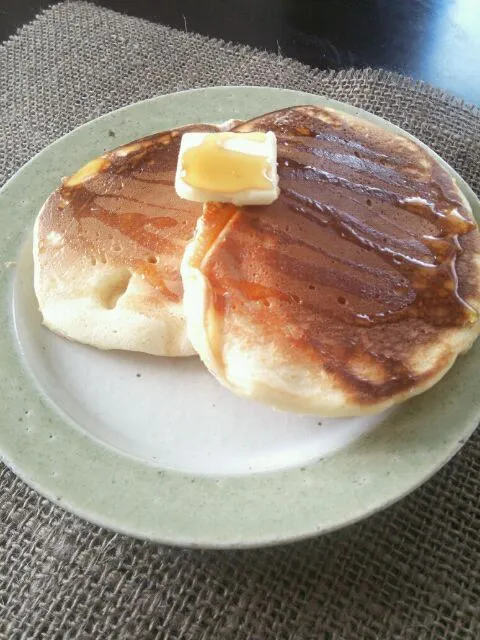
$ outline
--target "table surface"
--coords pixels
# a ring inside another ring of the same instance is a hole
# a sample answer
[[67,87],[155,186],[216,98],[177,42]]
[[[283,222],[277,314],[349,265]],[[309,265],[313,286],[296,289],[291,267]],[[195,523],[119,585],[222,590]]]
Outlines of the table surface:
[[[337,69],[349,67],[381,67],[403,73],[439,86],[468,101],[480,105],[480,0],[177,0],[95,0],[97,4],[182,29],[275,51],[322,69]],[[6,39],[41,10],[52,4],[56,0],[0,0],[0,41]]]

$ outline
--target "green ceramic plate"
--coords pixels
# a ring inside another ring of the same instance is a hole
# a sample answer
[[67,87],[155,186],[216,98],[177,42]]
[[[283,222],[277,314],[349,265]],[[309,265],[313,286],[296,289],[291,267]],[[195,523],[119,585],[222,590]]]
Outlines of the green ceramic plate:
[[[32,267],[29,232],[41,204],[58,181],[104,150],[158,130],[192,122],[220,122],[232,117],[246,118],[281,107],[309,103],[332,106],[359,115],[398,132],[395,127],[374,116],[319,96],[270,88],[223,87],[198,90],[163,96],[112,112],[73,131],[41,152],[15,175],[0,191],[2,327],[0,346],[2,392],[0,402],[0,452],[2,460],[35,489],[54,502],[88,520],[131,535],[179,545],[214,547],[240,547],[279,543],[330,531],[358,520],[398,500],[430,477],[460,448],[478,423],[480,402],[476,382],[480,357],[479,342],[433,390],[373,419],[326,420],[281,413],[234,396],[218,385],[195,358],[174,360],[117,352],[106,353],[62,340],[42,328],[32,289]],[[480,210],[477,199],[460,177],[454,174],[478,217]]]

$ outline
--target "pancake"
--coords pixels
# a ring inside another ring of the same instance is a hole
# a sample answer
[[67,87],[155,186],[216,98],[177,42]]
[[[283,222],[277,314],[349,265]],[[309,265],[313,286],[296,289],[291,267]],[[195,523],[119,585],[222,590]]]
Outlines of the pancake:
[[68,179],[50,196],[37,217],[34,232],[34,285],[44,323],[51,330],[65,337],[104,349],[121,349],[145,352],[154,355],[183,356],[194,353],[186,334],[182,302],[183,291],[180,274],[180,262],[201,211],[200,204],[179,199],[174,190],[174,179],[181,136],[186,131],[215,131],[229,129],[229,122],[222,126],[194,125],[156,134],[120,147],[93,160]]
[[459,354],[469,348],[480,331],[480,236],[469,206],[449,172],[429,153],[405,136],[392,134],[366,121],[329,109],[307,106],[278,111],[239,125],[234,131],[273,131],[277,134],[280,198],[268,207],[240,207],[229,204],[207,203],[182,262],[185,310],[189,337],[202,359],[219,381],[236,393],[286,410],[328,416],[351,416],[377,412],[428,389],[444,375]]

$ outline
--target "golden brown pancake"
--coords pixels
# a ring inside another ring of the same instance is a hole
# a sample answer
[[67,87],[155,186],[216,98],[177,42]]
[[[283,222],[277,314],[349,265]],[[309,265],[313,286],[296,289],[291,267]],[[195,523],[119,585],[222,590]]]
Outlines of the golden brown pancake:
[[185,247],[192,235],[202,205],[177,198],[174,188],[174,178],[181,135],[187,131],[218,131],[219,127],[207,125],[192,125],[175,130],[159,133],[123,146],[92,161],[63,183],[47,200],[37,219],[34,238],[35,288],[44,322],[50,329],[66,337],[106,349],[116,348],[141,351],[157,355],[190,355],[193,350],[186,336],[182,304],[183,292],[179,269]]
[[234,392],[289,410],[322,415],[356,415],[378,411],[429,388],[449,369],[458,354],[469,348],[480,330],[477,311],[480,307],[480,236],[469,206],[449,172],[428,152],[406,137],[382,129],[366,121],[333,110],[316,107],[297,107],[265,115],[236,127],[236,131],[273,131],[277,134],[280,199],[267,207],[245,207],[208,203],[181,266],[185,292],[184,303],[190,340],[211,371]]

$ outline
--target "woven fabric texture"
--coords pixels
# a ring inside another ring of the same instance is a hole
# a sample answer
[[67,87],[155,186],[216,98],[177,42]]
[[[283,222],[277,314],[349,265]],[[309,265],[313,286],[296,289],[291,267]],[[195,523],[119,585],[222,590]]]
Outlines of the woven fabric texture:
[[[17,479],[6,467],[0,465],[0,640],[35,639],[57,640],[82,639],[261,640],[480,639],[480,432],[476,433],[454,460],[423,487],[394,507],[346,530],[314,540],[267,550],[232,552],[207,552],[172,549],[119,536],[84,522],[49,504]],[[383,71],[318,72],[294,61],[241,46],[222,43],[125,16],[81,2],[69,2],[50,9],[0,47],[0,184],[37,151],[74,127],[114,108],[162,93],[201,86],[227,84],[271,85],[321,93],[369,109],[414,133],[444,157],[479,193],[480,189],[480,111],[426,85]]]

